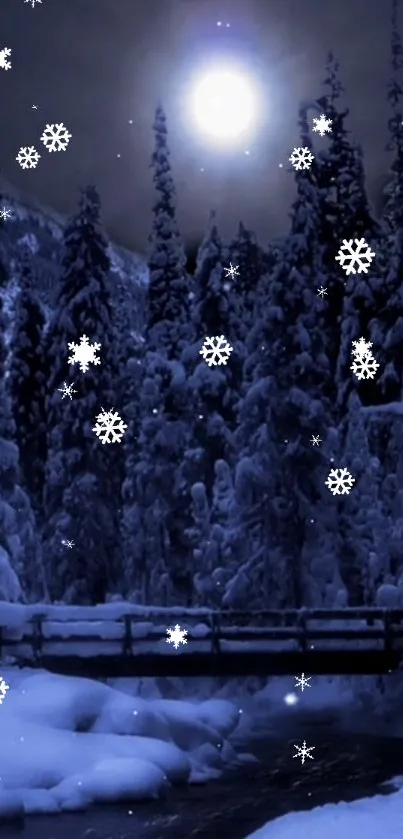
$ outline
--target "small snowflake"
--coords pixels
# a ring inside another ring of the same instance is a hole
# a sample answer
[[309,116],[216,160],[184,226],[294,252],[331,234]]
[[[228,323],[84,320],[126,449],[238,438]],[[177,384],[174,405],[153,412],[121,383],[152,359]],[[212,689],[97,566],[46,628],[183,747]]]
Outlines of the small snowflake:
[[326,133],[330,133],[331,131],[332,120],[327,118],[324,114],[321,114],[319,118],[313,118],[314,127],[313,125],[313,131],[318,133],[322,138]]
[[41,4],[42,2],[42,0],[24,0],[25,4],[30,3],[32,8],[34,8],[36,4]]
[[317,294],[322,297],[323,300],[324,296],[328,294],[327,289],[322,286],[320,286],[317,290]]
[[187,629],[181,629],[177,623],[173,629],[169,628],[166,630],[168,637],[166,640],[167,643],[173,644],[174,648],[177,649],[180,644],[186,645],[187,641],[186,637],[187,633]]
[[289,159],[295,169],[295,170],[299,171],[303,169],[305,170],[309,169],[314,159],[314,157],[308,147],[299,147],[294,149]]
[[86,373],[90,364],[98,365],[102,364],[100,360],[96,355],[102,345],[98,343],[90,344],[87,336],[83,335],[80,339],[80,345],[73,342],[68,343],[68,349],[73,351],[73,354],[69,357],[68,362],[70,364],[79,364],[81,372]]
[[21,147],[16,158],[16,160],[20,165],[22,169],[32,168],[36,168],[36,167],[41,156],[34,147]]
[[304,673],[302,673],[300,678],[296,677],[295,678],[296,680],[295,687],[300,687],[302,692],[304,691],[305,687],[312,687],[309,683],[312,677],[305,677]]
[[319,446],[320,442],[322,442],[320,436],[318,436],[312,435],[310,442],[314,447],[315,445]]
[[72,135],[68,132],[63,123],[58,124],[47,124],[45,129],[40,139],[43,143],[49,152],[58,151],[64,151],[66,150]]
[[11,63],[12,62],[7,59],[11,56],[11,49],[9,48],[3,48],[0,52],[0,68],[5,70],[6,71],[10,69],[11,69]]
[[359,239],[349,240],[344,239],[335,259],[340,265],[345,272],[347,276],[368,272],[368,268],[371,264],[375,254],[369,247],[364,238]]
[[300,747],[294,744],[294,748],[298,751],[292,758],[301,758],[302,766],[304,763],[306,758],[314,759],[310,752],[316,748],[314,747],[306,747],[306,742],[304,739],[302,747]]
[[355,480],[346,468],[336,468],[331,470],[325,484],[332,493],[334,495],[349,494]]
[[228,343],[223,335],[219,336],[207,337],[204,342],[202,348],[199,353],[209,366],[226,365],[228,361],[230,353],[233,351],[233,347]]
[[63,400],[65,397],[69,397],[71,401],[73,399],[72,394],[77,392],[74,388],[74,383],[70,384],[63,382],[62,388],[58,388],[58,391],[62,393],[62,398]]
[[239,276],[238,267],[240,266],[236,266],[234,267],[230,262],[230,267],[228,268],[223,268],[226,273],[226,278],[231,277],[233,280],[235,276]]
[[10,218],[11,218],[11,210],[5,207],[4,206],[0,212],[0,218],[5,221],[6,220]]
[[127,424],[125,424],[117,412],[112,409],[109,412],[102,409],[100,413],[96,418],[96,424],[92,430],[101,441],[103,444],[120,443],[127,428]]
[[72,549],[75,545],[74,540],[62,539],[61,542],[62,545],[70,549]]
[[0,703],[1,705],[6,696],[8,689],[9,691],[9,686],[1,676],[0,677]]

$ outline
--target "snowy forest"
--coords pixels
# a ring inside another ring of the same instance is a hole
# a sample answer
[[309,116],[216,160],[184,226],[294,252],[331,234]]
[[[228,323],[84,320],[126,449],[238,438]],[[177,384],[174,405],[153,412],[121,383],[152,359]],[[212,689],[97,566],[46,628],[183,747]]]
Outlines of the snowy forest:
[[[177,217],[175,178],[170,165],[167,121],[162,106],[156,110],[151,168],[156,197],[150,222],[149,279],[137,285],[135,302],[128,305],[124,287],[130,280],[111,271],[110,243],[101,225],[101,200],[93,184],[82,191],[77,211],[65,226],[56,286],[49,288],[42,278],[43,260],[34,233],[16,238],[13,219],[2,220],[0,232],[1,327],[0,337],[0,599],[26,603],[37,601],[94,604],[120,597],[136,603],[246,609],[390,605],[403,606],[403,424],[402,379],[403,327],[403,143],[401,70],[403,55],[400,36],[393,26],[388,135],[393,168],[382,217],[376,218],[366,191],[363,152],[350,133],[340,71],[335,56],[328,57],[322,97],[300,106],[296,144],[311,149],[315,158],[310,170],[290,171],[296,190],[287,233],[263,246],[242,222],[232,242],[224,243],[213,211],[198,253],[195,269],[189,273]],[[343,239],[364,237],[376,255],[368,274],[345,276],[334,259]],[[351,345],[362,337],[371,342],[380,368],[375,379],[359,381],[351,374]],[[68,345],[84,335],[99,343],[101,364],[82,373],[68,363]],[[117,411],[128,427],[120,444],[103,445],[92,430],[99,411]],[[234,349],[227,365],[209,367],[199,354],[205,336],[224,335]],[[333,496],[324,483],[332,467],[346,467],[356,479],[350,495]],[[312,108],[332,119],[332,132],[318,151],[311,133]],[[74,385],[73,399],[61,397],[62,383]],[[224,268],[232,263],[239,275],[225,281]],[[312,446],[311,435],[320,436],[320,446]],[[317,296],[320,285],[327,289],[327,297]]]

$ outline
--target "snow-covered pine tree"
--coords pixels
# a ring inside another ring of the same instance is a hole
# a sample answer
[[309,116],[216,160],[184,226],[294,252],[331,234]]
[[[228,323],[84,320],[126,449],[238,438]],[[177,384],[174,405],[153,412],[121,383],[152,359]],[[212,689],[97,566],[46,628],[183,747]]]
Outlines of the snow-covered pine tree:
[[[107,593],[117,585],[120,564],[118,515],[122,470],[120,445],[103,445],[92,430],[101,411],[121,410],[119,400],[121,391],[116,350],[116,336],[113,323],[109,270],[108,243],[100,223],[100,198],[95,188],[91,186],[82,191],[78,212],[70,220],[64,233],[64,254],[57,308],[53,314],[47,337],[47,354],[54,364],[48,383],[47,411],[48,415],[48,453],[44,502],[46,521],[46,561],[52,598],[78,602],[102,603]],[[90,344],[100,343],[100,366],[90,365],[86,372],[81,372],[79,364],[69,365],[68,359],[72,352],[68,343],[79,344],[82,336],[87,336]],[[75,392],[71,398],[63,398],[59,390],[63,383],[73,384]],[[76,546],[70,550],[61,544],[62,540],[71,539]]]
[[229,279],[224,282],[224,287],[229,286],[228,293],[237,301],[238,315],[238,325],[237,334],[238,340],[245,340],[252,325],[256,304],[261,278],[267,267],[268,256],[263,251],[257,241],[255,234],[240,222],[237,233],[229,246],[228,251],[230,263],[238,269],[238,275],[233,280]]
[[154,171],[153,180],[157,194],[157,198],[153,206],[153,228],[150,238],[148,299],[149,303],[148,322],[148,349],[155,350],[164,346],[166,357],[177,359],[183,346],[191,337],[191,326],[189,314],[189,301],[190,285],[185,269],[186,261],[183,245],[178,228],[176,206],[176,192],[172,176],[167,137],[166,116],[161,106],[157,106],[154,123],[155,148],[152,156],[151,165]]
[[34,518],[28,497],[19,485],[19,454],[15,439],[15,426],[11,410],[11,399],[6,387],[4,334],[5,322],[2,300],[0,296],[0,599],[15,601],[26,599],[42,599],[46,597],[46,587],[42,570],[40,548]]
[[[339,63],[331,52],[326,65],[325,95],[318,100],[318,105],[332,122],[328,148],[317,155],[317,174],[321,200],[321,231],[320,238],[327,293],[322,309],[321,318],[327,345],[326,349],[330,364],[329,388],[328,395],[337,406],[340,417],[344,414],[352,387],[351,362],[351,342],[362,336],[368,338],[369,323],[379,303],[382,284],[379,278],[380,269],[379,262],[365,274],[346,276],[335,259],[344,239],[364,238],[379,257],[382,239],[380,226],[374,217],[366,191],[362,149],[352,140],[346,127],[346,120],[349,114],[348,108],[341,106],[340,100],[345,92],[339,77]],[[371,401],[374,384],[366,381],[366,390],[363,398]]]
[[388,259],[383,278],[384,299],[377,309],[371,324],[371,336],[375,347],[379,348],[379,352],[374,352],[382,366],[377,377],[378,395],[372,402],[388,403],[401,400],[403,396],[403,374],[401,362],[403,347],[403,319],[402,315],[403,297],[403,106],[401,79],[403,64],[403,53],[402,42],[397,23],[397,0],[392,0],[392,26],[391,59],[392,71],[388,89],[388,98],[391,114],[389,121],[389,140],[388,149],[393,152],[392,172],[393,176],[391,196],[386,209],[386,218],[388,233],[385,243],[385,249]]
[[[379,495],[382,474],[380,461],[370,453],[366,418],[359,396],[353,392],[349,399],[347,423],[347,432],[342,462],[348,469],[355,479],[354,487],[348,497],[339,500],[338,556],[340,573],[349,594],[349,606],[374,605],[376,586],[383,580],[383,576],[389,567],[389,525]],[[377,578],[374,579],[374,561],[377,565]]]
[[46,433],[45,400],[46,389],[44,355],[44,317],[41,306],[35,295],[32,273],[32,255],[28,248],[24,248],[21,255],[19,285],[19,292],[15,306],[9,382],[13,414],[16,425],[16,439],[19,449],[22,480],[37,510],[41,506],[46,455]]
[[[297,197],[293,206],[291,232],[284,242],[282,260],[270,279],[270,295],[249,338],[247,366],[251,371],[252,381],[240,410],[240,427],[236,436],[241,452],[235,479],[235,500],[239,516],[238,541],[244,558],[238,569],[241,585],[234,579],[231,585],[232,596],[241,592],[246,603],[260,591],[261,603],[268,607],[299,607],[305,604],[309,580],[308,557],[304,566],[302,559],[313,510],[320,500],[318,483],[321,479],[318,455],[309,440],[312,433],[325,435],[329,422],[328,407],[324,394],[324,383],[328,374],[328,364],[323,345],[323,333],[318,322],[316,288],[321,282],[321,252],[318,242],[320,227],[320,199],[314,168],[296,173]],[[300,108],[301,146],[310,146],[306,109]]]

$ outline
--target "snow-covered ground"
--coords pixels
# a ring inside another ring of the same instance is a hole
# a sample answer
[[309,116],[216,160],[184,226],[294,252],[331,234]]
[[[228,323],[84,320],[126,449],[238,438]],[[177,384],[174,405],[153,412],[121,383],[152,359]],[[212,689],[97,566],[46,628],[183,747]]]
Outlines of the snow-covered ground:
[[400,839],[403,835],[403,790],[387,796],[376,796],[359,800],[349,803],[328,804],[308,812],[294,812],[269,822],[261,828],[249,835],[248,839],[296,839],[296,837],[306,837],[310,839],[354,839],[361,836],[367,839],[379,839],[382,835],[390,839]]
[[248,755],[237,756],[226,738],[239,726],[240,710],[233,702],[223,699],[200,702],[142,698],[88,679],[3,669],[1,674],[10,687],[0,709],[0,814],[54,813],[85,808],[93,803],[158,797],[171,783],[200,783],[219,776],[227,764],[254,759]]

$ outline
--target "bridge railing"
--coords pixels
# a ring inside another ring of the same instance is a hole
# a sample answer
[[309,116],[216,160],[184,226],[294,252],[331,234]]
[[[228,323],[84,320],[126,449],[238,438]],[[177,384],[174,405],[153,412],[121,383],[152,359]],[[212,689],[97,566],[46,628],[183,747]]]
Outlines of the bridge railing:
[[88,655],[120,655],[124,657],[149,653],[168,654],[174,652],[171,645],[158,643],[167,639],[167,628],[178,624],[188,632],[187,645],[181,647],[181,654],[190,654],[196,650],[210,653],[217,656],[228,651],[264,651],[273,652],[285,649],[306,652],[312,649],[355,649],[363,647],[388,651],[403,650],[403,610],[372,609],[359,608],[336,610],[270,610],[255,612],[198,610],[196,614],[189,610],[177,610],[169,616],[166,610],[123,614],[119,618],[101,619],[94,615],[94,619],[59,620],[53,615],[36,613],[19,629],[0,624],[0,657],[5,654],[17,656],[24,649],[28,649],[33,659],[40,659],[51,647],[52,655],[80,654],[80,648],[89,645]]

